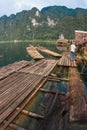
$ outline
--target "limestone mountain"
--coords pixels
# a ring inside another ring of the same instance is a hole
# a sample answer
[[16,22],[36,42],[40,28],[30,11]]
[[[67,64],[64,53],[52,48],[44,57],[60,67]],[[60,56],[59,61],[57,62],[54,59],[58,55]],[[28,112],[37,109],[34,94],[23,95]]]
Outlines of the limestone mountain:
[[1,17],[0,18],[0,41],[3,40],[32,40],[33,38],[38,39],[57,39],[60,34],[62,33],[65,37],[69,39],[74,38],[74,31],[77,30],[82,30],[87,31],[87,9],[78,8],[74,9],[70,9],[64,6],[51,6],[47,7],[43,7],[41,11],[35,7],[30,10],[23,10],[23,11],[16,14],[17,15],[12,14],[8,17],[5,15]]

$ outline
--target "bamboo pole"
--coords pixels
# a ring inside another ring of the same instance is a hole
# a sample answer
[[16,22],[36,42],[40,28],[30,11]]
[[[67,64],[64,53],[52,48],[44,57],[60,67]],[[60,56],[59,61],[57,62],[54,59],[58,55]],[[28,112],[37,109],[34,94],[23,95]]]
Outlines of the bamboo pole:
[[15,124],[12,124],[12,122],[9,126],[14,129],[19,130],[27,130]]
[[56,80],[61,81],[59,80],[64,81],[69,81],[69,79],[67,78],[61,78],[54,76],[56,77],[50,76],[48,76],[48,79],[50,79],[54,80],[52,79]]
[[[40,89],[41,92],[49,93],[56,94],[56,92],[51,90]],[[58,92],[58,95],[65,95],[65,93],[63,92]]]
[[60,82],[60,80],[58,79],[48,78],[47,80],[55,82]]
[[[10,127],[16,130],[27,130],[13,123],[12,123],[8,125],[10,126],[8,127]],[[4,121],[5,124],[7,121]]]
[[[41,115],[31,112],[28,111],[23,109],[21,112],[24,114],[33,118],[40,119],[45,119],[45,117]],[[19,110],[21,108],[16,108],[16,110]]]

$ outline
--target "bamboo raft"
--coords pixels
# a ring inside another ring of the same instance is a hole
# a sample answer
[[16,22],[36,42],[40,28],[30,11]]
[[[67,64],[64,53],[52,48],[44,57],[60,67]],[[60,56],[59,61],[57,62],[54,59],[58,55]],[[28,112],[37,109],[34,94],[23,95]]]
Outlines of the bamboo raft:
[[69,71],[69,88],[71,93],[70,96],[70,113],[69,118],[70,122],[77,121],[84,121],[86,119],[87,121],[87,101],[85,92],[83,84],[78,71],[77,72],[77,68],[70,68]]
[[43,47],[39,46],[40,47],[36,47],[38,51],[40,51],[46,53],[55,57],[61,57],[61,54],[54,52]]
[[[8,75],[9,73],[11,74],[9,75],[3,76],[3,78],[0,82],[0,129],[3,130],[7,128],[9,126],[14,127],[12,128],[19,127],[12,123],[12,122],[22,111],[27,104],[35,94],[42,86],[46,81],[47,80],[46,75],[47,77],[57,63],[57,61],[53,60],[47,60],[43,59],[43,60],[37,62],[31,66],[29,64],[23,66],[21,61],[19,64],[17,62],[16,66],[16,70],[14,70],[14,73],[12,72],[9,72],[9,68],[8,71]],[[20,65],[22,67],[17,67],[17,64]],[[15,68],[15,64],[13,64],[12,67]],[[17,109],[18,105],[21,108]],[[37,115],[33,114],[31,115],[35,116]],[[39,118],[42,116],[38,116]],[[0,71],[2,71],[3,67],[1,70]],[[26,62],[24,63],[26,64]],[[26,98],[27,96],[27,100]],[[21,104],[22,102],[22,106]]]
[[70,54],[68,53],[64,53],[60,59],[58,61],[58,66],[62,66],[73,67],[77,67],[76,62],[75,61],[71,61],[70,58]]
[[43,59],[44,57],[38,52],[34,46],[30,46],[26,48],[28,54],[32,57],[33,57],[33,59],[37,60],[35,59],[39,60],[37,59]]

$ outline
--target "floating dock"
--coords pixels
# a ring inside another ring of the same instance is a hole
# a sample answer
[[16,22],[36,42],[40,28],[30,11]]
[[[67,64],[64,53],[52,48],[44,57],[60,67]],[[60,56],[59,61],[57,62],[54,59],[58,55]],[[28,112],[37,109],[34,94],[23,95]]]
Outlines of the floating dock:
[[70,54],[68,52],[64,52],[66,53],[62,54],[62,56],[58,61],[58,66],[69,67],[77,67],[77,65],[75,61],[71,61],[70,58]]

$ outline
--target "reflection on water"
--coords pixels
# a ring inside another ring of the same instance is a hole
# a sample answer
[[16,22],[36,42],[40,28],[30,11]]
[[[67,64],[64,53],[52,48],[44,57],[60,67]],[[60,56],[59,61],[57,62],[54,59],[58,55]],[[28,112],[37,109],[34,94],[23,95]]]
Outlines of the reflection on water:
[[27,55],[26,50],[26,46],[28,46],[28,43],[24,44],[25,43],[17,43],[19,44],[15,43],[0,43],[0,55],[4,56],[2,57],[0,57],[0,67],[3,66],[7,65],[8,64],[12,63],[16,61],[25,60],[29,60],[30,58],[31,57]]

